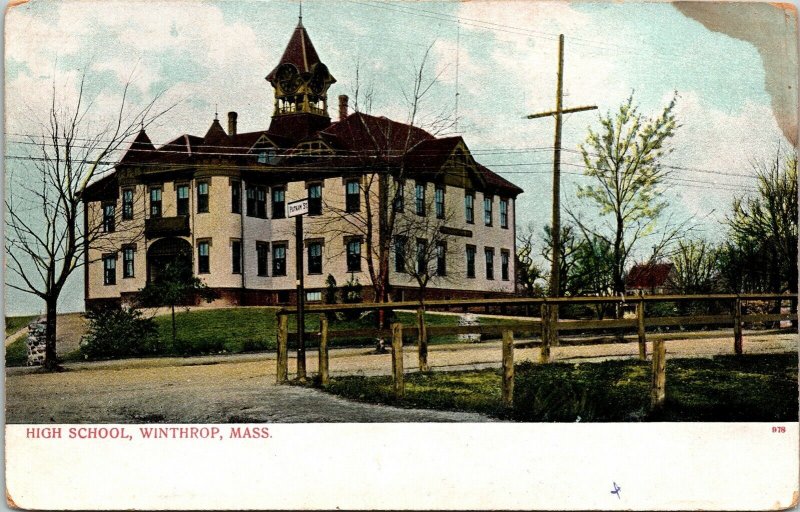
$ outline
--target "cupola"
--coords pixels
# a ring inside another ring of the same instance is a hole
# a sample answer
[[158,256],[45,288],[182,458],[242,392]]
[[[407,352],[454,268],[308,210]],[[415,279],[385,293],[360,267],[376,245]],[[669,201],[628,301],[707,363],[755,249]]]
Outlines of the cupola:
[[301,15],[297,25],[278,64],[266,77],[274,89],[275,98],[273,118],[280,116],[290,116],[296,114],[309,114],[329,118],[327,111],[327,92],[330,85],[336,82],[335,78],[330,74],[326,65],[322,63],[303,25]]

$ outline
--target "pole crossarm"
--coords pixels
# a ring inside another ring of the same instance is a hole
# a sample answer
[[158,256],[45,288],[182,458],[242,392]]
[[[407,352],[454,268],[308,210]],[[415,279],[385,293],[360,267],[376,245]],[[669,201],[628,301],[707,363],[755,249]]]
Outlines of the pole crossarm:
[[[560,242],[561,232],[560,209],[560,187],[561,147],[563,115],[568,113],[579,112],[597,109],[596,105],[575,107],[567,109],[563,108],[563,76],[564,54],[564,35],[560,33],[559,37],[556,97],[556,110],[528,115],[526,119],[534,119],[555,116],[554,150],[553,157],[553,175],[551,241],[552,245],[551,254],[551,270],[549,282],[550,294],[558,297],[560,293]],[[555,310],[556,318],[558,310],[556,306]]]
[[[571,108],[564,109],[560,110],[561,114],[565,114],[585,111],[594,110],[598,108],[595,104],[591,106],[583,106]],[[558,115],[559,111],[549,111],[547,112],[538,113],[525,116],[525,119],[533,119],[552,116]]]

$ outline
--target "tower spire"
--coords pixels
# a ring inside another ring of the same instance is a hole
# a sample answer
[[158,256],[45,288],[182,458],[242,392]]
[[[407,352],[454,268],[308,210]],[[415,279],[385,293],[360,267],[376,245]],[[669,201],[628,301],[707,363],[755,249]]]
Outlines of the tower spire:
[[302,0],[299,0],[299,26],[302,26]]

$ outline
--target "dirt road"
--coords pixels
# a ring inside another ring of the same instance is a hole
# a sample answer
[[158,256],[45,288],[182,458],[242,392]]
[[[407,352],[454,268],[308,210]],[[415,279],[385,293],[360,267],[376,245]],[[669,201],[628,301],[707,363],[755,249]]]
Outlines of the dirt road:
[[[317,390],[301,387],[275,385],[275,354],[248,354],[248,355],[113,361],[100,363],[78,363],[67,365],[68,371],[55,374],[46,374],[25,368],[8,368],[6,383],[6,415],[8,423],[165,422],[175,423],[264,422],[387,422],[420,421],[428,422],[483,421],[491,420],[478,414],[406,409],[357,403],[341,399]],[[432,346],[428,360],[435,371],[499,366],[500,346],[496,341],[478,344]],[[373,375],[389,374],[391,362],[390,354],[374,354],[368,349],[343,349],[332,352],[330,366],[332,375],[355,374]],[[556,347],[552,351],[556,360],[578,362],[637,356],[637,343]],[[732,353],[732,339],[725,338],[705,340],[675,340],[667,342],[668,357],[702,357]],[[745,353],[797,351],[797,334],[759,336],[745,336]],[[538,360],[538,348],[515,349],[515,361]],[[414,346],[405,349],[404,367],[412,372],[417,362]],[[316,371],[317,353],[308,352],[308,367],[310,374]],[[290,371],[295,369],[295,361],[290,358]]]

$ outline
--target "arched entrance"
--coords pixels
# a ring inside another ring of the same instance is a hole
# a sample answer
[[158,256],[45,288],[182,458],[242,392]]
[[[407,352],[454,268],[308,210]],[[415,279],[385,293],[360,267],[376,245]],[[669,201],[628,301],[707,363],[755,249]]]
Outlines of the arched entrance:
[[164,273],[167,266],[171,264],[182,271],[190,275],[193,274],[192,255],[192,248],[190,243],[184,239],[172,237],[173,238],[163,238],[156,241],[148,248],[147,255],[147,278],[148,282],[157,282]]

